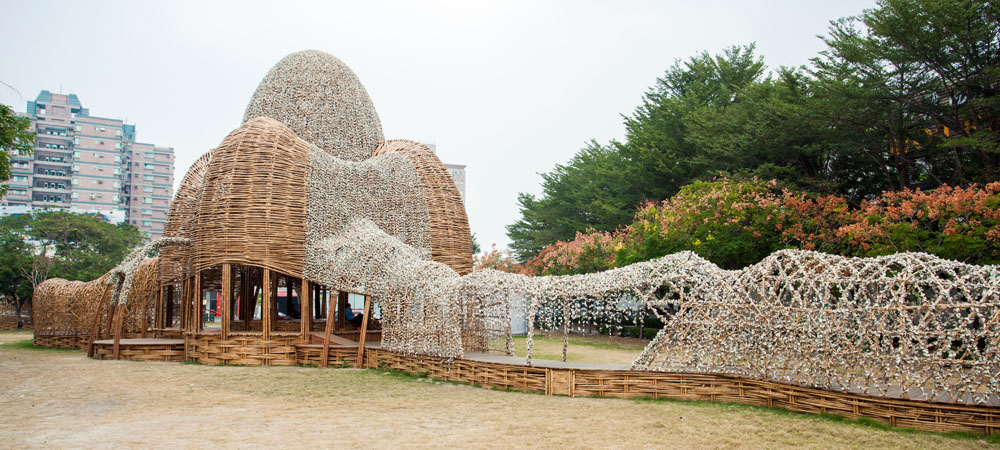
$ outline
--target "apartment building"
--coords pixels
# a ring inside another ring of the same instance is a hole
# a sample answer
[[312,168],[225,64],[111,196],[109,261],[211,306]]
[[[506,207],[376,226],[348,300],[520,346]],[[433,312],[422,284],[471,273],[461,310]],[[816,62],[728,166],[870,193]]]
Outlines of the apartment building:
[[90,115],[89,108],[83,108],[76,94],[55,94],[43,89],[34,101],[28,101],[26,115],[31,121],[33,130],[37,133],[33,156],[12,156],[12,177],[7,183],[10,189],[0,202],[0,214],[15,214],[37,209],[58,209],[102,215],[114,223],[126,222],[135,226],[148,238],[161,238],[173,192],[174,154],[173,148],[138,142],[136,138],[135,125],[126,124],[121,120]]

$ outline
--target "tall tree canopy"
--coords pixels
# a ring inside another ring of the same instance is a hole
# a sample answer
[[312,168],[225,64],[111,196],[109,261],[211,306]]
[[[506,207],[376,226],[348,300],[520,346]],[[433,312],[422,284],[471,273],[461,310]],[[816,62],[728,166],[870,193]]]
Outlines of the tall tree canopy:
[[994,2],[966,0],[883,0],[859,16],[832,21],[826,47],[807,67],[768,70],[753,45],[731,47],[716,55],[704,52],[672,65],[644,97],[642,104],[625,120],[626,140],[602,145],[592,141],[566,164],[544,174],[542,196],[519,195],[522,218],[507,228],[513,250],[524,260],[557,240],[572,240],[578,231],[610,231],[629,223],[642,203],[661,201],[677,193],[683,186],[721,176],[774,178],[804,191],[841,195],[853,204],[891,190],[984,184],[1000,178],[1000,154],[997,89],[1000,82],[1000,15]]
[[[11,168],[11,155],[27,155],[32,153],[35,133],[30,131],[30,120],[26,117],[17,116],[8,105],[0,104],[0,182],[10,179],[12,175]],[[0,197],[6,193],[8,186],[4,183],[0,188]]]
[[19,307],[30,300],[33,289],[33,274],[38,274],[41,266],[43,275],[73,280],[88,281],[99,277],[122,261],[131,249],[139,245],[143,240],[141,233],[133,226],[123,223],[117,225],[111,224],[93,215],[58,211],[39,211],[32,214],[0,216],[0,294]]

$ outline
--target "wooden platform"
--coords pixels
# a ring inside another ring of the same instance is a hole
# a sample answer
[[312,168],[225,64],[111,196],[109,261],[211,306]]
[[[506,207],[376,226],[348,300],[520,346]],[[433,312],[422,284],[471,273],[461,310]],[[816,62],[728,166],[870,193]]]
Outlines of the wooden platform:
[[[155,361],[171,361],[182,362],[185,358],[184,339],[142,338],[125,338],[119,340],[119,359],[128,360]],[[99,359],[114,359],[114,339],[94,341],[94,356]]]

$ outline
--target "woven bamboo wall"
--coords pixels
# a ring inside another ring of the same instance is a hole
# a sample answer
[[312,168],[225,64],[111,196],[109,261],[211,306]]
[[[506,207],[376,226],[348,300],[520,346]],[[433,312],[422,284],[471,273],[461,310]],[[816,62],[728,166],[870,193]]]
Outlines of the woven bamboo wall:
[[[0,331],[15,330],[17,327],[18,319],[15,304],[4,302],[0,303]],[[22,320],[24,328],[28,328],[31,326],[30,311],[25,305],[22,312]]]
[[472,269],[472,240],[465,208],[453,179],[436,155],[424,145],[417,142],[406,140],[390,140],[380,144],[371,156],[376,156],[389,153],[401,153],[408,157],[419,175],[426,200],[430,221],[429,225],[432,259],[449,266],[461,275],[469,274]]
[[[185,176],[172,202],[167,221],[164,226],[164,237],[191,237],[193,231],[196,226],[196,214],[199,208],[202,189],[204,181],[212,156],[212,151],[204,154],[192,164]],[[188,275],[186,268],[190,267],[193,251],[192,246],[167,246],[160,250],[160,284],[179,283]]]
[[109,302],[111,291],[104,285],[109,275],[105,275],[95,280],[87,282],[52,279],[46,280],[35,289],[32,301],[35,309],[35,336],[66,336],[89,335],[98,306],[102,299]]
[[449,363],[439,358],[403,355],[383,350],[371,349],[366,352],[366,366],[405,371],[437,379],[473,383],[492,388],[506,388],[559,395],[628,398],[664,398],[737,403],[782,408],[791,411],[816,414],[827,413],[852,418],[865,417],[895,426],[938,432],[961,431],[989,434],[1000,432],[1000,408],[987,406],[966,406],[910,400],[901,400],[836,392],[787,384],[722,375],[631,371],[613,371],[578,369],[551,369],[459,360]]
[[142,335],[143,331],[152,329],[155,315],[156,298],[159,285],[159,258],[146,258],[139,266],[123,313],[122,332],[126,335]]
[[300,340],[300,335],[286,336],[273,336],[269,339],[264,339],[259,335],[231,335],[228,339],[224,339],[218,334],[199,334],[195,335],[187,334],[185,338],[185,349],[188,360],[210,365],[289,366],[296,364],[296,352],[295,343]]
[[195,215],[196,226],[192,232],[194,257],[193,271],[224,263],[255,265],[301,278],[304,258],[306,209],[305,182],[310,145],[298,137],[287,127],[270,118],[256,118],[244,124],[228,136],[213,153],[204,181],[200,204]]
[[[95,324],[95,316],[101,314],[97,321],[97,339],[107,338],[112,334],[111,323],[114,308],[111,304],[113,288],[105,283],[110,275],[106,274],[98,279],[88,282],[53,279],[46,280],[35,289],[33,300],[35,311],[35,344],[40,346],[66,348],[85,348],[89,343],[91,332]],[[158,282],[158,258],[147,258],[140,265],[133,284],[131,301],[127,303],[122,318],[124,337],[137,337],[142,335],[142,330],[152,326],[154,305]]]
[[[121,342],[119,352],[119,359],[126,360],[165,362],[183,362],[185,359],[185,353],[183,347],[169,344],[134,344],[126,342]],[[99,359],[114,359],[113,352],[113,344],[97,344],[95,348],[94,356]]]

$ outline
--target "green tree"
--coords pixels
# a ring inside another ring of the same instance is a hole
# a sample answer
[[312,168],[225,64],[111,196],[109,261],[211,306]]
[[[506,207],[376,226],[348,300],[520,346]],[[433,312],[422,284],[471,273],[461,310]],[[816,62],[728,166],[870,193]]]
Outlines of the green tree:
[[555,241],[573,239],[577,231],[586,229],[611,230],[631,220],[637,206],[644,198],[641,192],[635,189],[637,185],[628,179],[629,171],[623,156],[615,145],[602,146],[592,141],[565,165],[558,165],[552,172],[541,174],[543,181],[543,192],[541,197],[523,193],[519,194],[518,201],[522,216],[516,223],[507,226],[508,235],[512,240],[511,246],[519,258],[528,258]]
[[99,277],[122,261],[131,249],[141,244],[143,240],[141,233],[133,226],[123,223],[116,225],[108,223],[93,215],[74,213],[63,211],[47,211],[36,213],[27,220],[28,232],[32,239],[47,247],[51,247],[55,251],[49,275],[72,280],[88,281]]
[[14,304],[19,323],[22,306],[29,302],[33,291],[30,280],[27,275],[32,264],[31,256],[31,247],[25,240],[25,236],[18,232],[19,228],[15,226],[12,216],[0,217],[0,296],[2,300]]
[[812,69],[814,99],[809,109],[817,120],[837,130],[839,146],[831,162],[834,176],[845,184],[845,194],[856,198],[871,197],[881,191],[920,187],[925,189],[947,184],[954,186],[995,181],[1000,173],[1000,146],[997,133],[1000,128],[1000,68],[1000,10],[994,2],[970,0],[880,0],[877,7],[856,16],[831,22],[830,35],[824,39],[829,48],[813,59]]
[[[26,117],[17,116],[9,106],[0,104],[0,182],[8,180],[12,177],[11,166],[11,155],[31,155],[34,142],[35,133],[30,131],[30,120]],[[8,185],[0,185],[0,198],[6,193]]]

